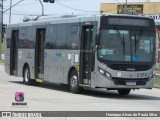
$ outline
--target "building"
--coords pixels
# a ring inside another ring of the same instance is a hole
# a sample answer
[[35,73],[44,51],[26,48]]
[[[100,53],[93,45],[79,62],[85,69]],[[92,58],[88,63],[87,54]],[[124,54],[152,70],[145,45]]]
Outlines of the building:
[[[131,9],[132,7],[132,10],[136,10],[137,8],[137,11],[140,10],[141,6],[142,6],[142,10],[143,14],[159,14],[160,12],[160,2],[136,2],[132,3],[128,3],[128,7],[129,5],[130,7],[126,8],[131,11]],[[123,3],[102,3],[100,7],[101,14],[102,13],[106,13],[117,14],[118,9],[117,9],[119,5],[123,6],[125,4]],[[140,7],[138,7],[139,5]]]

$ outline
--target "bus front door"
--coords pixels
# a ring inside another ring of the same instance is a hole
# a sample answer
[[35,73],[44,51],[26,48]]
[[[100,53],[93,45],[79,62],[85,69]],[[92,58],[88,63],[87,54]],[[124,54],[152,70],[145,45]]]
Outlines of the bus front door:
[[90,83],[91,78],[91,74],[92,68],[94,65],[92,66],[93,51],[92,50],[92,40],[93,30],[93,26],[91,25],[89,26],[82,26],[82,34],[81,45],[80,60],[80,82],[81,84],[85,84],[89,85]]
[[38,79],[43,79],[44,77],[44,54],[45,40],[45,33],[46,29],[42,28],[38,29],[37,28],[36,35],[37,33],[36,38],[35,55],[35,78]]
[[10,75],[17,75],[17,70],[18,64],[17,66],[18,60],[18,46],[19,32],[18,30],[13,30],[12,32],[11,41],[10,56]]

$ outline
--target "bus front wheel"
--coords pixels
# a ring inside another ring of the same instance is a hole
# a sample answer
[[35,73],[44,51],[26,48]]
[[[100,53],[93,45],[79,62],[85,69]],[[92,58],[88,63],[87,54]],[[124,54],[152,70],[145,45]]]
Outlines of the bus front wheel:
[[119,89],[118,92],[120,95],[128,95],[130,93],[131,89]]
[[71,92],[76,94],[81,92],[82,89],[79,85],[79,83],[78,74],[76,70],[73,70],[70,75],[69,83],[69,87]]

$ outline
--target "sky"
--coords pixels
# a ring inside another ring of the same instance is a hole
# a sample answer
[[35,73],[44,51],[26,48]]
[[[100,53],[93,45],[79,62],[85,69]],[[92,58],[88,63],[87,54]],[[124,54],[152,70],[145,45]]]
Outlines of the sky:
[[[56,15],[75,14],[95,14],[99,13],[100,9],[100,4],[103,3],[124,3],[127,1],[125,0],[55,0],[55,3],[46,3],[41,0],[44,6],[44,14],[47,15]],[[42,8],[40,3],[39,0],[23,0],[23,1],[14,7],[12,8],[11,23],[17,23],[22,22],[25,17],[35,18],[38,15],[42,15]],[[9,9],[8,11],[4,13],[4,17],[3,19],[5,24],[8,24],[9,22]],[[155,2],[160,2],[160,0],[128,0],[128,2],[148,2],[146,1]],[[4,0],[4,11],[9,8],[11,0]],[[12,5],[13,5],[22,0],[12,0]]]

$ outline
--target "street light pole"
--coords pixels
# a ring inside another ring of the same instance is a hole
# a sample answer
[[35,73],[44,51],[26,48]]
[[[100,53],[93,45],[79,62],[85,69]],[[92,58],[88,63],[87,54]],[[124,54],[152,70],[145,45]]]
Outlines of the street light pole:
[[126,1],[124,8],[124,14],[127,14],[127,0]]
[[12,4],[12,0],[10,0],[10,8],[9,21],[9,25],[11,22],[11,14]]
[[1,17],[0,23],[1,27],[0,28],[1,28],[0,33],[0,60],[2,57],[1,56],[2,52],[2,48],[3,34],[3,0],[1,0],[1,13],[0,17],[1,15],[0,19]]
[[44,7],[41,1],[42,0],[39,0],[40,3],[42,7],[42,16],[44,16]]

